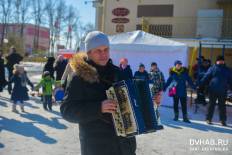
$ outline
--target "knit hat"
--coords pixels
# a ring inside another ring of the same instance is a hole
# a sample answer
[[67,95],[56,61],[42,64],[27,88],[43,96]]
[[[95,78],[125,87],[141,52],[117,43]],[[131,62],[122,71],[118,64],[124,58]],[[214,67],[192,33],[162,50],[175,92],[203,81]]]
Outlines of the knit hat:
[[220,56],[217,56],[216,61],[224,61],[224,57],[222,55],[218,55]]
[[99,31],[91,31],[93,32],[89,32],[86,37],[85,40],[85,51],[88,52],[91,50],[100,46],[108,46],[109,48],[109,40],[107,35]]
[[203,60],[206,58],[203,56],[199,56],[201,57],[196,58],[196,60],[201,60],[199,59]]
[[176,67],[177,64],[182,65],[182,62],[180,60],[176,60],[174,64]]
[[48,71],[44,71],[42,76],[45,77],[50,76],[50,72]]
[[141,63],[140,63],[139,67],[144,67],[145,69],[145,65]]
[[156,62],[152,62],[151,65],[152,66],[157,66],[157,63]]

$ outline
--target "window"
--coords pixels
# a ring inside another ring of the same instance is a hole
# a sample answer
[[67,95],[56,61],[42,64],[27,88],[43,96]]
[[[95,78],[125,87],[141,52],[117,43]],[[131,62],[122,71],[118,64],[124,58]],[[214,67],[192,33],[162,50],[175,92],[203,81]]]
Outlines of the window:
[[173,5],[139,5],[138,8],[137,17],[173,17]]
[[[172,35],[172,25],[166,24],[168,25],[164,24],[160,25],[156,24],[158,25],[149,25],[149,33],[160,36],[165,37],[171,37]],[[142,25],[140,24],[141,25],[136,25],[136,29],[138,30],[142,30]]]

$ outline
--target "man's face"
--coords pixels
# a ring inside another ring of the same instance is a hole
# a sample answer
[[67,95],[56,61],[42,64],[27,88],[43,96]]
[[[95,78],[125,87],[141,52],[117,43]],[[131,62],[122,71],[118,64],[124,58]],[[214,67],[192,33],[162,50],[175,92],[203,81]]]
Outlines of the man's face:
[[128,63],[125,59],[124,62],[123,60],[121,64],[124,66],[127,66],[128,64]]
[[156,69],[157,71],[157,66],[156,65],[152,65],[151,68],[151,69],[155,71]]
[[58,59],[59,61],[63,61],[64,59],[65,58],[61,55],[59,55]]
[[225,63],[223,60],[220,60],[216,62],[217,64],[221,65]]
[[146,71],[145,70],[145,67],[139,67],[139,71],[142,72]]
[[21,67],[18,69],[20,74],[23,74],[24,72],[24,68]]
[[180,70],[182,66],[182,64],[176,64],[176,66],[175,66],[177,70]]
[[94,49],[93,49],[89,52],[87,53],[89,58],[90,59],[96,63],[97,64],[101,66],[105,66],[109,60],[109,47],[107,46],[101,46],[99,47],[98,47]]

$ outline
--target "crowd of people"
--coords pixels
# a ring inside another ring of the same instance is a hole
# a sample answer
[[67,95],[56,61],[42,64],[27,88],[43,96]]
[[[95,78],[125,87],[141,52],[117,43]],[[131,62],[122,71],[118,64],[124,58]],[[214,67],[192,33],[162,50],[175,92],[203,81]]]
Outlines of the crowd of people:
[[[205,61],[202,66],[200,64],[200,74],[201,78],[194,83],[188,73],[187,68],[183,67],[181,61],[176,60],[173,67],[171,67],[168,79],[165,81],[163,74],[159,69],[156,62],[152,62],[150,72],[146,71],[144,65],[140,63],[138,71],[133,74],[126,58],[121,58],[119,67],[112,64],[109,52],[109,41],[106,34],[96,31],[89,33],[85,40],[85,45],[86,49],[85,53],[78,53],[70,63],[71,73],[74,73],[66,86],[66,95],[60,108],[63,118],[71,122],[78,123],[79,125],[81,151],[83,155],[101,154],[124,154],[131,155],[135,154],[136,148],[136,141],[134,137],[127,138],[117,137],[114,130],[114,126],[112,122],[111,115],[116,109],[117,103],[113,100],[108,100],[106,96],[105,91],[114,83],[121,80],[139,79],[146,80],[152,84],[151,89],[154,106],[159,106],[161,101],[162,92],[168,90],[171,97],[173,97],[174,106],[174,121],[178,121],[179,117],[178,104],[181,103],[183,117],[183,121],[187,123],[191,123],[187,114],[187,87],[186,83],[188,82],[192,89],[201,90],[207,85],[209,93],[218,94],[208,98],[210,99],[208,113],[206,117],[206,122],[211,125],[212,116],[216,101],[218,98],[219,105],[223,105],[220,109],[220,118],[222,126],[226,126],[225,97],[227,88],[232,86],[232,78],[228,68],[225,64],[223,56],[218,56],[215,65],[207,69],[209,61]],[[217,87],[222,81],[223,83],[217,92],[213,91],[214,87]]]
[[[24,105],[24,101],[30,100],[29,99],[29,90],[27,87],[28,84],[31,88],[31,91],[35,91],[39,92],[40,86],[42,89],[42,93],[41,100],[43,104],[43,108],[46,110],[51,110],[52,112],[52,105],[54,93],[55,89],[59,90],[61,88],[60,81],[65,69],[67,64],[67,60],[64,59],[63,56],[58,56],[56,60],[54,57],[48,57],[46,64],[44,65],[43,72],[41,78],[41,79],[38,84],[34,87],[34,85],[30,80],[27,75],[27,73],[24,68],[22,64],[19,63],[23,60],[23,57],[16,51],[15,47],[11,47],[10,50],[9,54],[5,57],[6,63],[4,62],[3,55],[2,57],[3,53],[4,52],[0,51],[0,92],[2,92],[4,87],[7,86],[8,93],[11,95],[10,99],[12,102],[12,111],[18,113],[17,106],[18,104],[20,107],[22,112],[25,112]],[[5,67],[7,69],[8,73],[8,79],[6,79]],[[34,92],[30,94],[33,96],[36,94]],[[13,83],[13,87],[12,89],[12,85]]]
[[[157,62],[151,62],[151,66],[150,71],[146,71],[144,64],[140,64],[138,70],[133,74],[127,58],[121,58],[119,66],[115,66],[110,58],[109,47],[109,40],[107,35],[98,31],[92,31],[86,36],[85,43],[85,51],[76,53],[69,61],[64,59],[62,55],[58,56],[56,60],[53,56],[48,58],[43,70],[42,78],[36,86],[31,83],[23,66],[19,64],[22,58],[13,47],[11,52],[6,58],[7,61],[6,66],[2,58],[0,60],[0,68],[1,75],[0,82],[0,92],[7,85],[13,104],[12,111],[16,112],[16,105],[20,104],[22,112],[24,111],[23,102],[29,99],[27,85],[30,85],[32,90],[39,91],[39,88],[42,87],[42,96],[43,108],[46,110],[52,110],[52,102],[53,90],[55,83],[59,80],[65,92],[65,96],[60,107],[61,113],[64,119],[71,122],[79,124],[79,135],[81,147],[81,151],[83,155],[90,155],[94,154],[105,155],[111,154],[114,155],[133,155],[136,151],[136,142],[135,137],[131,137],[127,138],[116,136],[111,114],[116,111],[117,101],[107,99],[106,90],[114,83],[123,80],[127,80],[138,79],[145,80],[150,83],[152,98],[156,107],[157,113],[161,102],[163,91],[168,91],[169,96],[173,98],[174,121],[179,121],[179,101],[182,109],[183,121],[187,123],[191,123],[188,117],[187,110],[187,82],[192,89],[196,90],[198,96],[196,101],[201,101],[201,96],[205,97],[206,93],[205,88],[207,88],[209,99],[208,111],[206,115],[206,122],[212,125],[212,119],[217,99],[220,112],[220,120],[222,125],[226,127],[226,96],[228,88],[232,89],[232,77],[231,70],[227,67],[223,56],[218,56],[214,65],[203,57],[198,58],[200,66],[194,65],[194,82],[188,73],[188,69],[183,66],[181,61],[177,60],[174,62],[174,66],[169,69],[169,76],[166,81],[163,73],[159,68]],[[5,81],[4,69],[5,65],[9,72],[9,79]],[[14,83],[13,89],[10,85]],[[2,57],[2,51],[0,55]]]

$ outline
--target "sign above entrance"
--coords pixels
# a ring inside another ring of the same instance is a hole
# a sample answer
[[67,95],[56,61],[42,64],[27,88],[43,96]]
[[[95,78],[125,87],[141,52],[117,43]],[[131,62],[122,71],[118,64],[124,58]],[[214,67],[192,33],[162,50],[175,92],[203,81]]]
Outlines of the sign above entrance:
[[116,16],[127,16],[128,15],[130,11],[126,8],[116,8],[112,10],[112,14]]
[[113,18],[112,21],[114,23],[128,23],[129,21],[129,19],[127,18]]

